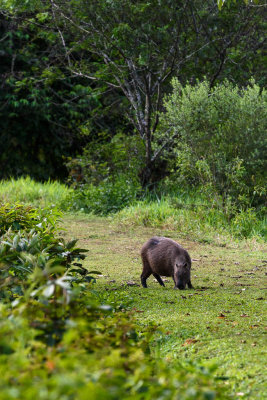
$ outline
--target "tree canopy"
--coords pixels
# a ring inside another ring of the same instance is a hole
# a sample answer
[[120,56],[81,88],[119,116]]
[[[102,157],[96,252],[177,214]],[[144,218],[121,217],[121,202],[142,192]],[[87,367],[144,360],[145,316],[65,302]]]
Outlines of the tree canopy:
[[[31,122],[47,131],[47,123],[54,143],[60,153],[72,153],[62,147],[75,148],[78,128],[85,123],[90,126],[88,141],[92,139],[93,132],[97,132],[95,121],[98,108],[104,116],[97,121],[111,138],[117,130],[124,129],[121,124],[121,115],[125,116],[123,124],[131,135],[137,133],[145,144],[145,166],[140,173],[142,185],[148,184],[160,159],[162,150],[176,138],[167,135],[160,148],[154,145],[159,121],[159,114],[163,109],[163,96],[170,91],[170,80],[175,75],[182,83],[193,82],[206,76],[211,87],[226,77],[234,83],[245,85],[252,75],[261,86],[266,81],[262,71],[264,36],[264,21],[260,7],[253,7],[242,2],[215,2],[211,0],[204,3],[199,0],[180,2],[173,0],[160,0],[145,1],[119,0],[29,1],[3,1],[2,17],[5,25],[15,27],[15,41],[12,37],[12,50],[3,71],[6,90],[3,100],[11,98],[9,114],[13,118],[14,108],[27,108],[31,114],[38,97],[39,110]],[[7,46],[11,38],[8,34],[3,43]],[[64,144],[61,148],[57,140],[61,137]],[[28,138],[27,128],[33,133],[34,128],[27,125],[26,134]],[[112,121],[112,129],[105,126]],[[28,59],[21,65],[23,57]]]

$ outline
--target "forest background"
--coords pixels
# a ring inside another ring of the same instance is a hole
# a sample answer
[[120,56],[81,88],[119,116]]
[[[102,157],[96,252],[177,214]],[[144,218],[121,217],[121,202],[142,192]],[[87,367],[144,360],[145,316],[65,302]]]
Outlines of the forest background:
[[2,79],[0,99],[1,148],[0,163],[1,178],[28,176],[41,182],[58,179],[76,189],[65,202],[65,208],[104,214],[117,211],[139,200],[156,199],[163,196],[200,198],[199,203],[207,202],[224,213],[228,222],[245,211],[251,226],[264,211],[266,158],[266,75],[264,69],[264,35],[266,26],[263,3],[246,4],[241,1],[224,3],[193,1],[180,2],[155,0],[148,2],[114,1],[42,2],[4,1],[1,13],[0,71]]

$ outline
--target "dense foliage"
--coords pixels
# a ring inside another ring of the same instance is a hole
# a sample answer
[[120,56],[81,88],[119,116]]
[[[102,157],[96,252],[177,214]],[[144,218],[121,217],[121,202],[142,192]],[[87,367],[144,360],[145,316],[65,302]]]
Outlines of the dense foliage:
[[[2,177],[28,174],[35,178],[62,177],[67,173],[61,156],[74,156],[85,142],[90,143],[98,138],[100,142],[110,141],[114,135],[123,131],[127,135],[139,135],[144,143],[143,163],[139,167],[139,179],[143,186],[154,181],[162,161],[159,153],[153,151],[159,116],[158,112],[163,110],[162,96],[170,91],[170,79],[176,75],[184,85],[188,79],[192,83],[206,75],[211,87],[226,77],[237,85],[245,85],[253,75],[257,83],[263,88],[266,78],[262,66],[264,62],[264,36],[265,24],[262,11],[264,5],[260,0],[254,4],[237,1],[218,2],[220,11],[214,1],[203,2],[196,0],[179,4],[175,0],[153,1],[71,1],[65,2],[8,0],[1,2],[1,24],[2,36],[0,54],[3,60],[0,71],[3,81],[1,96],[1,141],[3,149],[1,153]],[[84,126],[88,127],[88,135],[81,137]]]
[[[63,205],[65,208],[100,214],[114,213],[130,205],[134,206],[137,200],[156,201],[152,205],[149,220],[153,224],[154,209],[158,207],[157,200],[167,196],[171,213],[179,219],[178,215],[171,207],[177,203],[188,214],[188,206],[183,198],[190,196],[191,207],[184,226],[195,224],[207,223],[217,230],[224,228],[235,236],[247,237],[257,233],[261,236],[265,235],[264,223],[266,186],[266,90],[262,89],[252,81],[249,85],[242,89],[226,80],[210,89],[208,81],[199,82],[195,85],[183,85],[174,78],[172,94],[165,98],[165,112],[161,114],[161,121],[157,132],[154,136],[153,151],[160,154],[161,160],[155,172],[153,190],[149,192],[141,188],[138,177],[139,167],[144,160],[142,147],[132,140],[128,141],[123,135],[115,136],[110,143],[89,148],[85,150],[83,155],[68,164],[73,171],[78,171],[78,175],[72,174],[72,186],[80,189],[70,193]],[[148,204],[139,203],[136,210],[146,208]],[[197,197],[199,205],[193,209]],[[157,225],[156,217],[153,225]]]
[[138,175],[140,168],[144,163],[144,149],[143,144],[138,137],[128,137],[122,134],[118,134],[113,137],[111,141],[106,143],[94,142],[84,148],[83,154],[76,158],[70,160],[67,164],[69,171],[69,182],[73,188],[78,190],[70,191],[66,199],[62,199],[61,206],[66,209],[73,210],[81,210],[98,214],[107,214],[116,212],[125,207],[135,202],[136,198],[141,191],[141,187]]
[[[29,399],[36,396],[41,399],[75,398],[106,399],[152,399],[156,398],[169,399],[179,396],[180,399],[227,399],[224,388],[215,381],[211,368],[191,363],[184,365],[177,364],[170,367],[166,362],[153,359],[149,354],[149,339],[155,327],[147,327],[144,332],[138,332],[137,326],[132,314],[126,310],[129,306],[129,300],[124,299],[124,305],[116,301],[116,297],[101,296],[92,289],[92,276],[96,271],[89,272],[82,267],[80,260],[84,258],[83,250],[75,247],[76,241],[66,242],[57,236],[56,215],[48,211],[41,213],[35,209],[18,205],[14,206],[4,205],[0,208],[2,233],[0,249],[1,285],[0,322],[0,348],[1,394],[6,399],[18,398]],[[109,299],[113,304],[113,308],[105,304]]]
[[[32,273],[35,274],[36,283],[53,275],[53,268],[63,271],[69,271],[73,261],[76,260],[75,264],[77,268],[81,268],[81,264],[77,261],[84,259],[83,250],[75,247],[76,241],[65,242],[64,238],[57,238],[55,235],[57,231],[56,224],[56,220],[59,215],[56,211],[52,211],[48,209],[39,210],[29,206],[17,205],[13,206],[6,204],[1,206],[0,210],[1,238],[0,252],[1,274],[1,286],[4,290],[1,293],[1,297],[7,298],[11,301],[16,299],[16,295],[24,293],[30,287],[32,291],[34,286],[30,285],[27,279],[28,275]],[[43,289],[53,284],[53,279],[48,279]],[[67,276],[62,278],[62,281],[70,279]],[[56,278],[54,283],[57,284]]]
[[30,22],[28,14],[23,21],[13,20],[2,13],[0,17],[0,30],[2,39],[0,45],[0,52],[1,64],[0,71],[2,82],[0,98],[1,106],[1,129],[0,142],[1,150],[0,163],[2,179],[12,176],[30,175],[38,179],[61,178],[67,173],[63,164],[62,155],[73,154],[72,149],[81,148],[76,125],[82,114],[89,105],[88,96],[89,90],[72,82],[70,78],[64,77],[65,72],[59,64],[53,74],[44,68],[43,63],[49,59],[50,63],[57,55],[48,53],[55,36],[51,33],[46,35],[37,28],[38,18]]
[[158,139],[159,143],[163,142],[165,146],[162,153],[169,165],[169,173],[168,181],[174,186],[196,187],[209,196],[211,203],[222,202],[222,207],[228,203],[240,208],[264,204],[266,192],[266,150],[267,92],[252,81],[250,85],[241,89],[227,81],[210,89],[207,81],[198,83],[194,86],[188,85],[184,86],[175,78],[173,84],[173,92],[165,100],[165,112],[162,116],[162,124]]
[[[50,28],[47,32],[41,25],[50,21],[51,17],[40,14],[34,15],[27,13],[13,18],[0,8],[0,31],[2,39],[0,43],[0,73],[2,81],[0,100],[1,131],[0,140],[1,153],[0,158],[1,178],[15,177],[29,175],[33,178],[41,180],[56,179],[64,179],[68,173],[64,163],[64,157],[74,156],[87,141],[80,132],[80,124],[90,124],[92,130],[111,130],[114,125],[114,120],[102,106],[115,99],[108,100],[108,96],[101,101],[98,94],[100,88],[93,93],[93,89],[81,78],[68,73],[64,60],[60,58],[61,50],[57,46],[57,34]],[[116,126],[120,127],[120,121]]]

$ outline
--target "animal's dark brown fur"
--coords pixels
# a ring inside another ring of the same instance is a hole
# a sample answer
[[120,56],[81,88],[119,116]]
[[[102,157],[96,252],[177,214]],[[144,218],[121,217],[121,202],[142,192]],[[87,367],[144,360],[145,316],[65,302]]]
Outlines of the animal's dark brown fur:
[[147,241],[142,248],[141,254],[143,265],[143,271],[141,275],[141,282],[143,287],[147,288],[146,279],[152,274],[156,278],[160,285],[165,286],[160,276],[160,275],[167,276],[171,276],[173,279],[175,284],[175,288],[184,289],[187,284],[189,288],[192,288],[190,277],[191,267],[191,260],[189,254],[183,247],[173,240],[165,237],[153,237]]

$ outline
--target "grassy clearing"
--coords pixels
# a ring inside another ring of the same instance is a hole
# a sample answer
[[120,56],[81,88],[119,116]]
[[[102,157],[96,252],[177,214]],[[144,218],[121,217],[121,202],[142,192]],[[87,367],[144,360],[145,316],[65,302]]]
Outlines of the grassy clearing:
[[[85,264],[90,270],[95,269],[100,270],[104,276],[98,278],[96,286],[110,303],[115,298],[120,298],[123,306],[125,299],[132,299],[132,308],[138,319],[141,328],[155,321],[160,327],[155,337],[153,350],[156,357],[164,357],[171,363],[178,359],[182,362],[189,360],[218,365],[217,375],[226,379],[225,383],[235,399],[263,399],[265,391],[264,380],[266,355],[264,348],[266,305],[264,293],[266,258],[266,250],[265,245],[254,240],[250,240],[239,242],[225,242],[223,247],[215,243],[200,243],[181,236],[177,230],[129,226],[125,228],[114,224],[110,218],[94,218],[82,215],[64,217],[65,236],[79,238],[81,246],[89,249],[88,258]],[[140,285],[141,264],[139,255],[140,249],[145,240],[154,234],[169,236],[178,241],[187,248],[193,260],[192,275],[194,290],[174,291],[171,279],[167,279],[165,288],[160,287],[151,276],[148,280],[148,289],[143,289]]]
[[34,206],[41,207],[56,206],[60,208],[62,203],[67,196],[70,192],[70,189],[65,185],[58,182],[53,182],[49,181],[44,183],[37,182],[28,177],[25,178],[13,179],[6,181],[0,181],[0,202],[5,202],[13,204],[17,202],[21,203],[30,204]]

